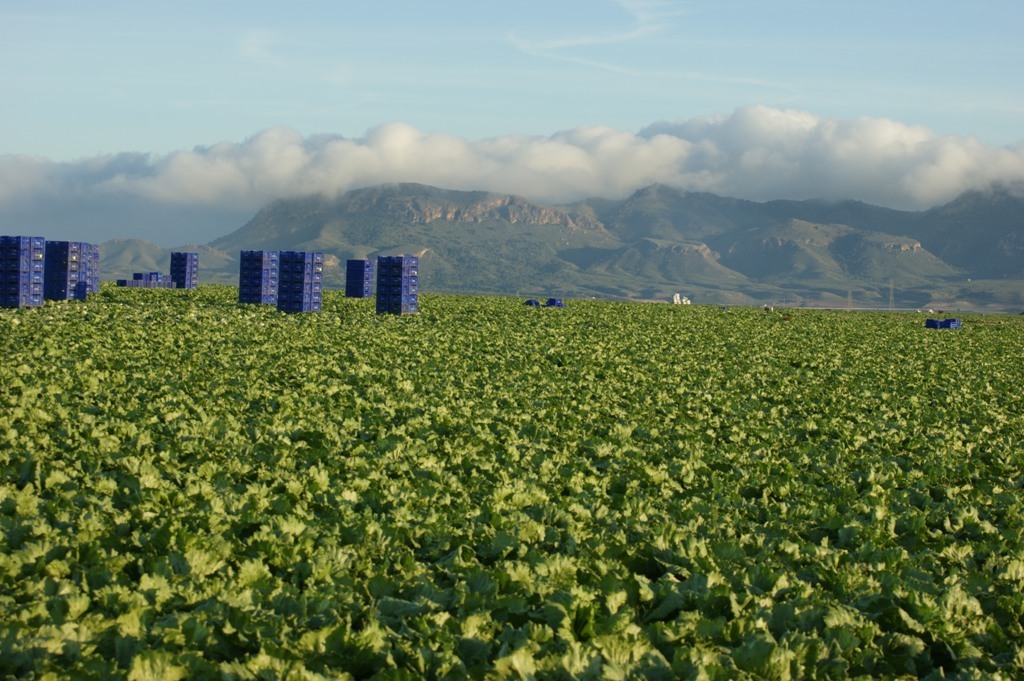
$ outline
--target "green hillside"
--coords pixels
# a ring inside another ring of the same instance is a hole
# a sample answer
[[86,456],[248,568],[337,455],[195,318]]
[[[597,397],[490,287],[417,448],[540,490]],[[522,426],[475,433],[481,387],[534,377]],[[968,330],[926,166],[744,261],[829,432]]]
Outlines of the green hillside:
[[[1019,305],[1024,276],[1023,201],[1011,192],[967,195],[942,208],[919,213],[887,209],[857,202],[779,201],[760,203],[654,185],[621,200],[598,199],[561,207],[539,205],[517,196],[483,192],[454,191],[412,183],[361,188],[333,198],[319,196],[272,202],[240,228],[211,242],[201,253],[202,281],[229,283],[237,279],[238,252],[245,249],[318,250],[328,254],[327,286],[342,287],[346,259],[398,253],[420,254],[422,290],[482,294],[541,295],[664,300],[679,292],[699,302],[918,307],[960,307],[1012,310]],[[151,244],[126,241],[105,244],[104,274],[125,276],[129,269],[159,268],[167,253]]]

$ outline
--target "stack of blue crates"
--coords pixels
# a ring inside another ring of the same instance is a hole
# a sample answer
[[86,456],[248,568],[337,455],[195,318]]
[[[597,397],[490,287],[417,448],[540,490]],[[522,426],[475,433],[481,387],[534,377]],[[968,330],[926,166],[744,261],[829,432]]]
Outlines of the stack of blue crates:
[[239,303],[277,305],[278,299],[279,269],[279,251],[249,250],[244,250],[240,252]]
[[934,319],[926,319],[925,324],[925,328],[959,330],[963,326],[960,318],[950,318],[942,320]]
[[144,273],[133,273],[132,280],[120,279],[116,281],[117,286],[123,287],[140,288],[176,288],[176,283],[171,279],[160,272],[148,272]]
[[177,288],[184,289],[195,289],[198,285],[198,253],[194,252],[171,252],[170,277],[175,283]]
[[555,307],[562,308],[566,307],[564,301],[560,298],[551,297],[544,303],[544,307]]
[[291,251],[281,251],[279,255],[279,280],[277,296],[277,310],[285,312],[321,312],[324,260],[324,254],[319,252]]
[[377,277],[376,310],[377,314],[412,314],[418,312],[418,260],[417,256],[404,255],[400,256],[379,256],[377,260]]
[[94,257],[94,253],[98,254],[98,250],[94,245],[83,242],[59,241],[46,241],[45,258],[44,294],[45,300],[85,300],[88,293],[98,291],[98,276],[97,265],[98,259]]
[[44,299],[45,259],[46,242],[44,237],[14,236],[1,236],[0,241],[0,307],[10,308],[33,307],[41,307]]
[[86,267],[86,286],[88,294],[92,294],[99,293],[100,289],[99,279],[100,263],[100,253],[99,246],[95,244],[83,244],[86,248],[83,253],[83,257]]
[[347,261],[346,278],[346,296],[356,298],[368,298],[373,296],[373,289],[374,269],[372,260],[351,259]]

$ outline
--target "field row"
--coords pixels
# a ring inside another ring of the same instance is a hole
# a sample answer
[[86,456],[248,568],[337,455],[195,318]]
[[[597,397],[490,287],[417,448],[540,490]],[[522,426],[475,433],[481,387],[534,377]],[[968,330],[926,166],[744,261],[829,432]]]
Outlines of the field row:
[[321,314],[293,315],[234,303],[232,287],[205,286],[191,292],[106,288],[87,303],[48,304],[39,310],[0,311],[0,674],[88,678],[274,674],[296,678],[506,678],[754,678],[1024,674],[1024,514],[1022,492],[1024,326],[1014,317],[966,317],[962,331],[924,329],[921,315],[568,301],[566,309],[535,309],[509,298],[421,295],[418,316],[377,316],[372,302],[325,292]]

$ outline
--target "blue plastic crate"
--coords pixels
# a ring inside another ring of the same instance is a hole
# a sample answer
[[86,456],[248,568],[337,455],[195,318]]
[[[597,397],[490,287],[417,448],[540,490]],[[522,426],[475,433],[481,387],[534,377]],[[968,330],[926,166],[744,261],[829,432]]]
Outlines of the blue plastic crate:
[[362,259],[348,259],[346,265],[346,273],[347,277],[372,277],[374,273],[374,268],[372,260]]
[[323,266],[324,262],[324,254],[320,252],[302,251],[280,251],[279,256],[281,265],[298,266],[296,265]]
[[313,282],[303,281],[295,281],[281,280],[278,285],[278,289],[281,294],[288,293],[297,293],[295,294],[318,292],[323,288]]
[[100,288],[100,278],[99,274],[100,262],[100,253],[99,246],[95,244],[90,244],[84,255],[86,264],[87,293],[95,294],[99,292]]
[[86,300],[88,293],[98,291],[98,266],[96,258],[99,250],[94,245],[83,242],[61,241],[47,241],[45,255],[44,299],[53,300]]
[[397,271],[412,273],[418,269],[418,258],[415,256],[404,255],[400,256],[378,256],[377,263],[378,270],[383,270],[388,273],[393,273]]
[[240,276],[240,282],[251,285],[272,285],[276,286],[279,280],[277,273],[266,271],[251,274],[247,273]]
[[6,235],[0,237],[0,250],[8,251],[12,250],[23,251],[45,251],[46,241],[44,237],[28,236],[14,236]]
[[13,297],[43,295],[43,291],[42,287],[35,285],[14,285],[7,284],[0,286],[0,290],[7,295]]
[[7,294],[0,294],[0,307],[5,308],[30,308],[41,307],[43,304],[43,296],[40,294],[19,294],[15,295]]
[[369,283],[360,281],[358,282],[346,282],[345,295],[352,298],[368,298],[373,297],[373,286]]
[[277,297],[276,293],[270,292],[258,292],[252,293],[240,292],[239,297],[239,303],[250,304],[277,305]]
[[259,270],[277,270],[278,268],[280,259],[278,251],[246,250],[240,251],[240,264],[242,269]]
[[400,295],[404,295],[412,293],[418,293],[418,286],[386,284],[378,286],[378,295],[391,296]]
[[419,283],[418,276],[406,276],[397,275],[388,277],[378,277],[378,286],[391,289],[417,289]]
[[197,288],[198,282],[198,253],[194,252],[171,252],[170,278],[177,284],[177,288],[183,288],[192,289]]
[[378,304],[376,308],[377,314],[391,314],[398,315],[415,314],[419,312],[418,304],[400,305],[384,305]]
[[377,262],[377,306],[378,312],[386,312],[398,314],[417,311],[412,308],[403,309],[403,299],[409,302],[411,296],[416,296],[418,292],[418,258],[414,256],[379,256]]
[[45,278],[45,260],[46,242],[43,237],[21,236],[0,236],[0,300],[0,306],[12,308],[41,306],[43,302]]
[[12,308],[33,307],[38,307],[43,304],[44,296],[43,285],[33,283],[2,283],[0,287],[0,307]]
[[6,284],[17,285],[40,284],[45,282],[43,273],[21,270],[8,270],[0,274],[0,281]]
[[321,301],[317,300],[301,301],[303,302],[288,301],[279,299],[277,305],[277,309],[282,312],[320,312],[322,308]]
[[414,296],[410,296],[399,298],[382,298],[378,296],[377,300],[377,304],[383,306],[395,306],[419,304],[420,299]]
[[277,305],[278,301],[278,291],[280,280],[280,252],[267,250],[242,250],[240,257],[239,302],[247,303]]
[[383,293],[378,289],[376,304],[376,313],[381,314],[413,314],[418,312],[418,294],[399,287],[385,287]]
[[176,288],[176,283],[170,280],[144,280],[133,279],[131,280],[118,280],[119,286],[121,281],[124,281],[124,285],[130,288],[159,289],[172,289]]
[[925,327],[933,329],[943,329],[960,330],[962,327],[962,321],[958,318],[951,318],[942,320],[934,319],[925,319]]

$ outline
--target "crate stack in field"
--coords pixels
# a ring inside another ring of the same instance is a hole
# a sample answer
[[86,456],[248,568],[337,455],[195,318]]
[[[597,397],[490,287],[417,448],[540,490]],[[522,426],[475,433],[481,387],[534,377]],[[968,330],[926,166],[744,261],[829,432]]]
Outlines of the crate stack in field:
[[322,305],[324,254],[320,252],[292,251],[281,251],[279,255],[279,279],[277,297],[277,310],[285,312],[320,312]]
[[278,299],[279,269],[279,252],[263,250],[242,250],[240,256],[239,297],[238,303],[253,304],[277,305]]
[[373,296],[374,271],[372,260],[364,259],[351,259],[347,261],[346,276],[346,297],[361,298],[369,298]]
[[44,298],[45,268],[45,238],[28,236],[1,236],[0,241],[0,307],[11,308],[36,307],[42,306]]
[[958,330],[962,329],[962,322],[960,318],[948,318],[943,320],[935,319],[926,319],[925,324],[925,328]]
[[183,289],[195,289],[198,285],[198,253],[194,252],[172,252],[170,264],[170,278],[176,284],[176,288]]
[[90,243],[69,241],[46,241],[45,252],[44,300],[86,300],[87,294],[98,292],[98,247]]
[[88,248],[85,255],[86,265],[87,293],[92,294],[99,293],[100,289],[100,249],[98,245],[94,244],[87,244]]
[[409,255],[379,256],[377,260],[377,277],[376,310],[377,314],[413,314],[418,312],[418,257]]
[[129,280],[125,279],[116,280],[116,285],[120,287],[141,288],[167,288],[171,289],[176,288],[176,283],[169,277],[160,272],[145,272],[143,273],[133,273],[133,278]]

